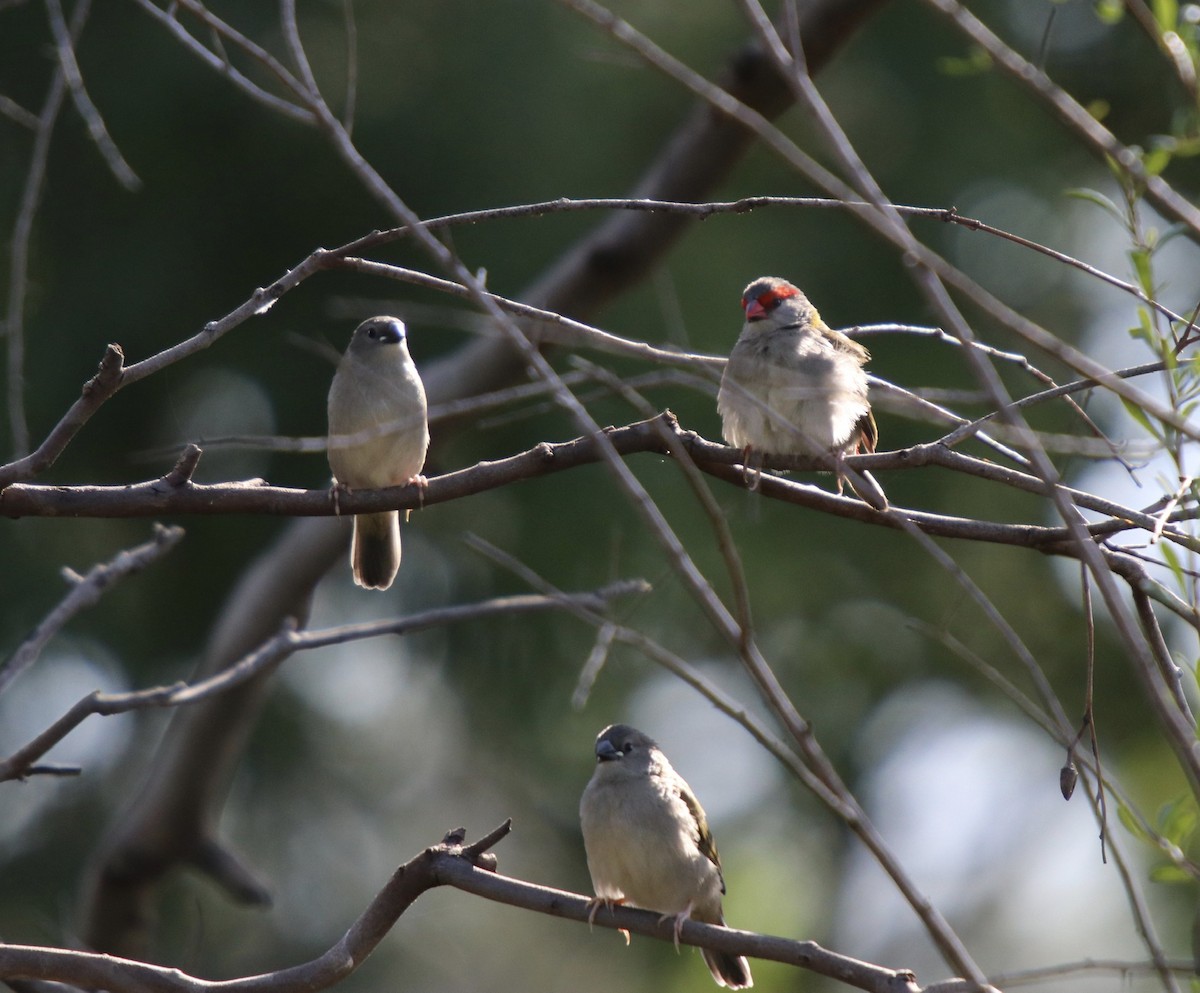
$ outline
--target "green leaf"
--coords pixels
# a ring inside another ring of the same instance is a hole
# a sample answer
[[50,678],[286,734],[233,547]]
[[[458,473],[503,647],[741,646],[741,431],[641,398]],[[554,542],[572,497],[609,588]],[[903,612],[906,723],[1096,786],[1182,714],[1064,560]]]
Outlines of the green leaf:
[[1196,882],[1195,878],[1183,869],[1171,864],[1157,866],[1148,873],[1151,881],[1168,884],[1184,884]]
[[937,70],[947,76],[960,77],[975,76],[990,71],[993,65],[991,57],[981,46],[972,46],[966,56],[962,57],[945,56],[937,60]]
[[1162,32],[1175,31],[1178,23],[1178,5],[1176,0],[1153,0],[1153,10],[1156,22]]
[[1198,813],[1195,802],[1190,796],[1185,794],[1165,804],[1159,811],[1158,820],[1160,834],[1182,849],[1197,826]]
[[[1143,292],[1150,297],[1153,293],[1153,278],[1151,260],[1151,253],[1145,248],[1135,248],[1128,253],[1138,282]],[[1143,325],[1147,324],[1146,320],[1142,320]]]
[[1158,341],[1153,326],[1148,309],[1139,305],[1138,312],[1138,324],[1129,329],[1130,338],[1143,341],[1156,352],[1160,350]]
[[1174,136],[1173,140],[1174,144],[1172,151],[1175,157],[1193,157],[1200,153],[1200,136],[1194,134],[1178,135]]
[[1173,342],[1163,339],[1161,351],[1162,357],[1165,367],[1165,373],[1172,374],[1176,373],[1178,359],[1174,351]]
[[1096,15],[1101,22],[1110,25],[1118,23],[1122,18],[1125,12],[1124,3],[1120,0],[1096,0],[1094,7]]
[[1143,827],[1126,804],[1118,802],[1118,816],[1121,823],[1131,835],[1140,840],[1154,844],[1152,837]]
[[1160,175],[1170,163],[1174,153],[1174,144],[1163,143],[1144,154],[1143,159],[1143,166],[1147,173],[1156,176]]
[[1070,188],[1065,191],[1066,196],[1088,202],[1100,207],[1113,216],[1122,227],[1126,227],[1126,216],[1124,211],[1111,199],[1098,191],[1088,188]]
[[1160,442],[1164,440],[1160,429],[1151,420],[1141,408],[1122,397],[1121,401],[1127,413],[1153,437]]
[[1182,589],[1186,588],[1186,583],[1182,565],[1179,560],[1177,553],[1172,543],[1164,540],[1160,545],[1161,553],[1165,562],[1172,573],[1179,588]]

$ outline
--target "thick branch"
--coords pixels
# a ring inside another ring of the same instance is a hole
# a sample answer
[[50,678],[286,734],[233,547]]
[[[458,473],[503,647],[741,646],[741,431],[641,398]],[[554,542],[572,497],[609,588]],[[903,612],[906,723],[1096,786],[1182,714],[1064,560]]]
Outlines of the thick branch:
[[[16,483],[0,494],[0,516],[139,517],[184,514],[256,514],[316,517],[430,507],[508,485],[601,462],[603,457],[597,438],[585,436],[561,443],[542,443],[522,453],[429,478],[424,486],[411,485],[340,494],[335,508],[330,490],[306,490],[271,486],[260,480],[198,485],[179,474],[127,486],[51,486]],[[668,411],[658,417],[605,431],[604,438],[623,457],[636,453],[673,454],[662,433],[668,430],[701,470],[738,488],[755,488],[765,496],[861,522],[897,527],[896,521],[860,501],[775,475],[756,476],[741,468],[742,453],[683,429]],[[1066,528],[952,517],[913,509],[892,508],[929,535],[1006,544],[1076,557]],[[1044,495],[1053,487],[1036,477],[947,449],[936,443],[903,450],[844,459],[845,467],[876,471],[938,466]],[[1155,517],[1076,490],[1062,488],[1082,507],[1111,515],[1110,519],[1087,526],[1093,536],[1107,536],[1139,525],[1148,530],[1160,524]],[[767,457],[764,468],[827,472],[834,467],[829,459],[815,456]],[[1188,535],[1166,528],[1165,537],[1191,545]],[[1193,512],[1178,510],[1171,520],[1191,519]]]
[[[494,901],[586,924],[594,907],[587,897],[496,874],[495,857],[485,851],[509,832],[508,821],[479,842],[463,846],[463,830],[451,832],[441,844],[427,849],[400,867],[358,919],[332,947],[310,962],[264,974],[223,981],[202,980],[177,970],[105,955],[32,946],[0,945],[0,979],[64,982],[82,988],[98,988],[124,993],[312,993],[329,988],[355,972],[406,911],[423,893],[437,886],[450,886]],[[687,920],[678,936],[681,943],[790,964],[873,993],[921,993],[910,971],[888,969],[832,952],[810,941],[798,941]],[[620,907],[600,908],[594,915],[597,926],[623,929],[670,943],[674,937],[674,922],[650,911]]]

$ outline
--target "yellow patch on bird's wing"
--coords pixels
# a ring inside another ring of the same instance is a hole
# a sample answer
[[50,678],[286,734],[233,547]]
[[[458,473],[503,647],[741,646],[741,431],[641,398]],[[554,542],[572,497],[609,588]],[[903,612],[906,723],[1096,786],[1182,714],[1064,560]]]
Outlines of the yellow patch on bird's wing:
[[699,802],[689,788],[685,785],[678,790],[678,795],[688,808],[697,827],[698,835],[696,840],[698,849],[717,868],[721,883],[720,891],[725,894],[725,886],[718,852],[715,840],[707,824],[706,816]]

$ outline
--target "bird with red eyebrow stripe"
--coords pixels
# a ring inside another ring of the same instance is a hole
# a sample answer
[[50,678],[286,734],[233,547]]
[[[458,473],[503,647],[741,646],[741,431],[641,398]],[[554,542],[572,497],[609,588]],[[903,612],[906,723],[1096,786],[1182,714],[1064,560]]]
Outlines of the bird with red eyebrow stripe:
[[[765,454],[788,455],[832,454],[838,457],[875,451],[879,434],[868,401],[867,377],[864,367],[870,356],[866,348],[825,324],[815,307],[798,288],[780,277],[758,277],[747,286],[741,299],[746,320],[723,373],[717,403],[726,443],[744,450],[747,460],[754,449]],[[838,471],[838,490],[842,489],[842,475]]]

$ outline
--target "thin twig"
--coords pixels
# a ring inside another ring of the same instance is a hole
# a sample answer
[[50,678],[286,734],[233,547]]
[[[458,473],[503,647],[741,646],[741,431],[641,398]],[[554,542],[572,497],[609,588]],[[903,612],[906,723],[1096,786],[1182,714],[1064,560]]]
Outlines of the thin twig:
[[[993,665],[946,631],[920,620],[909,619],[908,626],[944,646],[956,657],[962,660],[1002,693],[1058,746],[1069,751],[1079,738],[1052,718],[1034,701]],[[1137,801],[1110,777],[1101,775],[1094,750],[1090,755],[1075,754],[1077,759],[1089,775],[1093,776],[1104,792],[1112,794],[1136,822],[1137,829],[1155,844],[1163,855],[1179,868],[1200,881],[1200,865],[1186,857],[1176,844],[1163,836],[1140,808]],[[1099,824],[1104,822],[1106,801],[1101,799],[1099,788],[1095,796],[1088,791]]]
[[[843,202],[849,212],[902,251],[908,253],[922,268],[970,297],[972,301],[1011,330],[1082,375],[1093,377],[1108,389],[1136,405],[1189,438],[1200,440],[1200,429],[1150,395],[1128,386],[1091,358],[1012,309],[924,245],[916,241],[898,221],[895,206],[885,200],[864,208],[856,190],[816,163],[764,117],[675,59],[623,20],[593,0],[560,0],[622,42],[650,65],[671,77],[719,111],[753,132],[768,147],[817,186]],[[947,315],[947,322],[956,333],[967,326],[944,293],[933,292],[931,301],[937,310]],[[958,336],[973,341],[975,335],[967,333]],[[932,289],[919,280],[927,293]]]
[[748,644],[754,637],[750,598],[743,562],[725,515],[675,431],[671,431],[664,422],[656,418],[652,406],[635,390],[610,371],[578,359],[579,366],[621,396],[644,418],[652,419],[659,427],[660,437],[682,471],[688,485],[709,522],[725,566],[733,594],[734,612],[743,633],[743,641]]
[[[1088,535],[1077,508],[1059,484],[1058,472],[1036,441],[1019,410],[1006,409],[1006,417],[1016,430],[1025,432],[1037,474],[1051,486],[1050,497],[1096,583],[1138,673],[1149,685],[1150,696],[1157,698],[1159,690],[1152,684],[1158,674],[1148,648],[1141,638],[1105,560]],[[888,202],[807,75],[799,58],[800,42],[797,34],[792,40],[797,56],[791,59],[755,0],[742,0],[755,14],[755,22],[782,69],[792,68],[797,94],[808,106],[832,145],[844,167],[854,176],[860,188],[889,220],[878,229],[884,234],[896,233],[898,246],[918,254],[921,248],[895,213],[888,211]],[[954,333],[964,340],[974,340],[974,334],[951,301],[934,266],[916,266],[912,274],[940,314],[948,320]],[[967,349],[966,356],[977,377],[999,408],[1012,403],[994,368],[977,352]],[[1182,740],[1175,721],[1166,725],[1173,748],[1196,794],[1200,795],[1200,756]],[[1182,419],[1171,409],[1169,422],[1173,426]],[[1150,949],[1157,959],[1162,957],[1161,948]],[[955,6],[953,0],[930,0]],[[1195,429],[1183,433],[1197,438]]]
[[[313,121],[311,113],[305,109],[262,88],[232,66],[227,58],[207,47],[190,33],[179,21],[174,14],[174,5],[168,10],[162,9],[150,0],[133,0],[139,7],[166,28],[190,52],[219,74],[227,78],[245,94],[268,109],[289,119],[309,124]],[[216,39],[221,38],[220,34],[215,34]]]
[[[1110,975],[1120,980],[1123,988],[1129,988],[1132,979],[1157,972],[1158,964],[1151,962],[1095,958],[1087,958],[1079,960],[1040,967],[996,973],[989,977],[991,983],[1000,988],[1045,984],[1048,980],[1081,978],[1093,974]],[[1194,972],[1194,962],[1184,959],[1171,959],[1166,963],[1168,968],[1184,977]]]
[[75,54],[72,37],[62,11],[60,0],[44,0],[51,30],[54,37],[60,68],[76,108],[86,125],[89,135],[116,179],[127,191],[136,192],[141,188],[142,182],[126,161],[110,135],[100,113],[87,92]]
[[568,609],[580,604],[602,613],[611,599],[647,591],[648,585],[640,581],[619,582],[594,591],[553,596],[523,596],[501,597],[470,604],[439,608],[397,619],[301,631],[289,623],[264,643],[220,672],[190,684],[185,682],[116,694],[94,692],[81,699],[44,731],[8,757],[0,761],[0,782],[30,775],[37,760],[91,715],[109,716],[140,709],[193,705],[227,691],[271,670],[296,652],[391,634],[404,635],[437,627],[495,616]]
[[[33,146],[11,238],[8,297],[4,327],[7,338],[7,409],[13,454],[20,459],[29,451],[30,437],[25,406],[25,304],[28,287],[29,251],[35,217],[40,205],[45,182],[50,143],[67,91],[65,76],[61,66],[55,72],[48,87],[46,97],[38,116]],[[68,34],[72,40],[77,39],[90,10],[90,0],[79,0],[73,12]]]
[[[788,728],[800,749],[799,755],[766,729],[742,704],[709,681],[685,661],[643,633],[620,625],[612,625],[612,639],[636,649],[698,691],[716,707],[742,725],[768,752],[774,756],[834,814],[846,823],[893,881],[938,943],[955,941],[953,933],[943,934],[948,928],[908,874],[828,760],[807,723],[794,710],[788,716],[793,725]],[[495,561],[511,569],[537,589],[550,593],[554,587],[511,556],[476,538],[472,543]],[[580,611],[580,616],[597,625],[608,622]],[[751,656],[751,667],[765,666],[765,660]],[[775,711],[792,706],[785,696],[783,702],[772,707]],[[760,670],[750,673],[762,690]],[[741,651],[756,652],[754,642],[748,642]],[[768,682],[766,690],[782,694],[782,690],[773,691]]]
[[346,52],[346,72],[345,93],[341,120],[348,134],[352,136],[357,102],[358,80],[358,61],[357,26],[354,11],[353,0],[343,0],[343,18]]
[[0,114],[17,124],[31,131],[37,131],[39,121],[38,116],[27,110],[13,99],[0,93]]
[[123,385],[124,357],[119,345],[109,344],[101,361],[98,372],[83,387],[80,396],[34,452],[20,459],[0,467],[0,499],[3,499],[4,488],[17,481],[32,478],[55,462],[76,434],[107,399]]
[[86,575],[75,577],[73,588],[67,595],[35,628],[9,657],[0,664],[0,694],[37,660],[45,646],[81,610],[95,605],[110,588],[128,575],[140,571],[170,551],[183,538],[184,530],[178,527],[166,527],[155,524],[153,538],[150,542],[122,551],[109,561],[93,566]]
[[1147,172],[1135,151],[1123,144],[1087,110],[1039,69],[1031,64],[1000,39],[981,21],[956,0],[925,0],[930,6],[946,17],[975,44],[981,47],[1001,69],[1017,82],[1034,92],[1042,103],[1048,107],[1096,154],[1109,157],[1144,185],[1147,195],[1161,211],[1182,223],[1193,240],[1200,241],[1200,211],[1173,190],[1161,177]]

